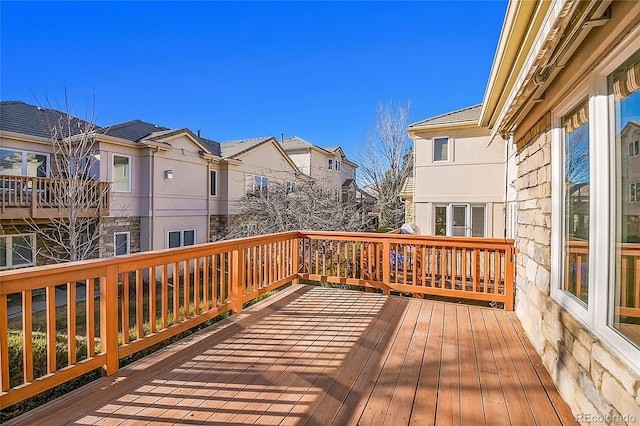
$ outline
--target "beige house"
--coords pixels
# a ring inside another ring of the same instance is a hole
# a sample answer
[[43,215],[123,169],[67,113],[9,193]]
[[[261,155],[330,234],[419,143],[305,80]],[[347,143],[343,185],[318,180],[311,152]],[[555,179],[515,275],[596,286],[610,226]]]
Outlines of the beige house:
[[638,146],[640,111],[640,1],[572,1],[560,0],[547,2],[510,2],[480,114],[479,126],[490,129],[490,135],[511,137],[516,146],[517,177],[515,183],[518,210],[516,240],[516,312],[528,336],[576,417],[583,424],[637,424],[640,420],[640,231]]
[[357,189],[356,180],[356,170],[359,166],[348,159],[342,149],[338,146],[322,148],[294,135],[293,137],[281,140],[280,145],[302,173],[326,183],[328,189],[333,190],[337,200],[341,201],[356,200]]
[[[209,217],[220,212],[220,204],[213,194],[220,169],[220,157],[214,142],[200,138],[187,129],[173,130],[137,120],[93,130],[92,164],[88,179],[109,187],[99,219],[100,237],[97,256],[106,256],[181,246],[209,241]],[[62,117],[60,112],[18,102],[1,102],[2,121],[0,129],[0,171],[2,187],[2,210],[0,242],[2,249],[0,268],[27,266],[43,262],[36,254],[42,242],[33,228],[23,220],[27,218],[45,226],[64,212],[51,207],[54,200],[46,199],[56,181],[65,178],[64,172],[54,167],[50,128]],[[28,181],[33,177],[41,180]]]
[[414,175],[404,183],[402,196],[407,202],[406,221],[416,224],[422,235],[432,235],[503,238],[506,231],[511,232],[508,215],[511,202],[515,200],[515,192],[511,184],[515,171],[514,157],[507,161],[510,152],[501,136],[492,136],[488,128],[478,126],[478,119],[482,105],[476,105],[413,123],[407,129],[414,142]]
[[284,151],[274,137],[261,137],[223,142],[219,144],[221,156],[223,157],[218,198],[220,205],[220,210],[211,217],[212,233],[220,234],[224,232],[230,218],[238,213],[238,207],[237,202],[249,191],[268,191],[269,183],[276,182],[282,184],[295,185],[300,173],[296,165]]

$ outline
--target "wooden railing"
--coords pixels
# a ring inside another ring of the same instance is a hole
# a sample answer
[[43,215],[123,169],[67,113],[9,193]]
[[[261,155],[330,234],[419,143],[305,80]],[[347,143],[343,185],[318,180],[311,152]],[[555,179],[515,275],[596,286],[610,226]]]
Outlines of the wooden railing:
[[513,310],[513,273],[513,240],[466,238],[432,237],[396,234],[370,234],[303,232],[299,272],[300,278],[369,287],[380,288],[387,294],[392,291],[488,301],[503,303],[506,310]]
[[110,188],[109,183],[87,180],[70,184],[68,180],[63,179],[35,177],[0,175],[0,210],[5,218],[10,219],[27,217],[38,218],[57,217],[64,214],[70,203],[87,208],[84,214],[93,216],[97,210],[100,215],[108,214],[110,203]]
[[[614,297],[615,303],[615,313],[620,316],[640,318],[640,243],[622,243],[617,246],[617,255],[620,259],[616,293]],[[588,281],[583,277],[588,276],[589,253],[587,241],[570,241],[567,246],[568,250],[565,262],[565,278],[564,289],[587,303],[588,291]]]
[[[500,240],[492,240],[412,236],[388,234],[291,232],[87,261],[0,272],[0,407],[6,407],[101,367],[110,376],[118,371],[120,359],[156,344],[224,313],[242,311],[243,304],[267,292],[299,279],[306,279],[380,288],[386,293],[394,291],[496,301],[504,304],[506,309],[513,309],[513,244]],[[33,347],[45,347],[46,359],[39,361]],[[9,318],[9,309],[21,308],[18,318]],[[68,348],[61,356],[60,345]]]

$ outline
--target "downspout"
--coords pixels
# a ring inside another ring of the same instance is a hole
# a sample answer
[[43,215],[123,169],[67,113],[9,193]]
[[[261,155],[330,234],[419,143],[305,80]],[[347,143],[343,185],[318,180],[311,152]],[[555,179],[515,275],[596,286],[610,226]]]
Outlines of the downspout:
[[[213,241],[211,239],[211,183],[211,163],[209,160],[207,163],[207,181],[208,181],[206,197],[207,213],[207,242]],[[198,134],[200,133],[198,130]],[[217,179],[217,174],[216,177]]]
[[155,155],[159,148],[155,146],[151,153],[151,171],[150,194],[150,200],[151,204],[150,215],[150,233],[149,237],[150,245],[150,250],[154,250],[154,243],[155,221]]

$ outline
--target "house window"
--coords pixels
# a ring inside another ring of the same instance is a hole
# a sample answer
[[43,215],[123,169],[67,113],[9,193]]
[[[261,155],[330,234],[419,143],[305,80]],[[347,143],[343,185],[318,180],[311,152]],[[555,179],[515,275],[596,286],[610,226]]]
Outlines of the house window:
[[18,176],[45,177],[49,177],[49,166],[50,158],[48,154],[29,152],[19,150],[5,149],[0,149],[0,174],[5,175]]
[[195,244],[195,230],[192,229],[190,230],[170,231],[168,234],[168,247],[171,248],[193,245]]
[[[612,73],[608,79],[609,89],[613,102],[613,131],[615,135],[615,145],[621,154],[615,156],[615,186],[620,189],[613,192],[621,195],[620,199],[612,203],[615,226],[615,241],[612,249],[615,259],[615,278],[612,284],[612,296],[613,302],[610,307],[610,325],[627,339],[640,347],[640,302],[637,297],[640,292],[640,270],[637,266],[640,259],[640,210],[635,202],[640,201],[639,183],[630,180],[640,181],[640,156],[638,156],[638,142],[637,138],[640,133],[640,79],[640,51],[638,51]],[[625,157],[623,148],[628,148],[629,157]],[[621,190],[628,187],[632,188],[629,192]],[[624,194],[629,194],[628,200]]]
[[214,196],[213,197],[217,196],[217,171],[215,170],[211,170],[210,173],[210,196]]
[[296,187],[296,183],[292,181],[287,181],[286,184],[287,192],[291,192],[295,191]]
[[449,161],[449,137],[442,137],[440,138],[434,138],[433,143],[434,147],[433,158],[434,161]]
[[462,237],[486,237],[486,205],[476,205],[452,203],[444,206],[435,206],[434,223],[434,235]]
[[120,233],[114,233],[114,256],[129,254],[130,252],[130,232],[122,232]]
[[333,169],[333,161],[334,160],[330,159],[328,161],[328,169],[331,170]]
[[336,164],[335,165],[336,171],[341,171],[341,162],[336,160]]
[[640,201],[640,183],[636,182],[630,184],[629,199],[630,202],[636,202]]
[[14,235],[6,235],[0,236],[0,269],[11,268],[23,266],[35,265],[35,234],[16,234]]
[[564,135],[564,197],[563,201],[564,217],[563,243],[564,251],[564,276],[563,289],[583,302],[588,304],[589,224],[591,203],[590,198],[590,162],[589,139],[589,104],[585,101],[568,114],[563,117],[561,123]]
[[255,175],[257,176],[253,176],[251,187],[251,192],[255,195],[268,195],[269,180],[267,177],[261,176]]
[[131,192],[130,158],[131,157],[126,156],[114,155],[113,158],[113,179],[112,190],[115,192]]
[[445,236],[447,235],[447,206],[436,206],[435,209],[434,232],[434,235]]

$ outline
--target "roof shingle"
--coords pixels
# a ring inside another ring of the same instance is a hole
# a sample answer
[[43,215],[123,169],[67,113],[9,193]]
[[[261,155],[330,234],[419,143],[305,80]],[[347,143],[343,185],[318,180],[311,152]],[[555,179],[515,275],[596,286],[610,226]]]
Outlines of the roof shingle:
[[472,106],[460,109],[416,122],[409,125],[409,129],[417,127],[423,127],[443,125],[451,125],[473,121],[478,121],[482,105],[478,104]]

